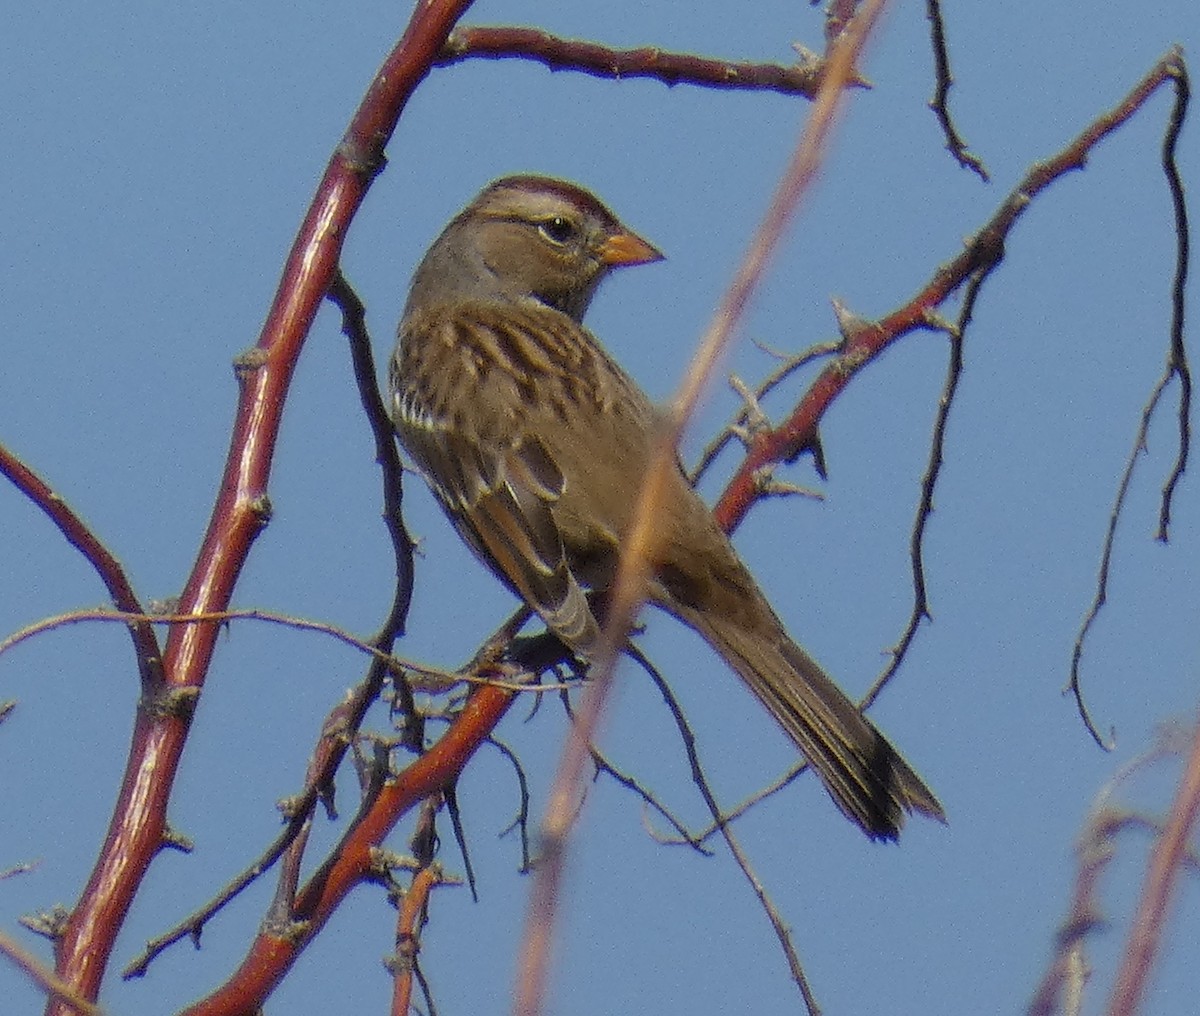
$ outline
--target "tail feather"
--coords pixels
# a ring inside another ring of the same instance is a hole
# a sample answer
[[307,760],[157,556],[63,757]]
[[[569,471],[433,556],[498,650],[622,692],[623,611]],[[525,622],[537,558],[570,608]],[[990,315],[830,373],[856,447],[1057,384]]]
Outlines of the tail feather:
[[796,743],[839,808],[873,839],[896,839],[908,813],[915,811],[945,822],[944,810],[934,795],[896,750],[825,673],[818,664],[790,639],[764,599],[760,601],[762,609],[748,612],[756,621],[752,628],[745,625],[746,611],[740,619],[671,602],[661,604],[700,634],[723,657]]

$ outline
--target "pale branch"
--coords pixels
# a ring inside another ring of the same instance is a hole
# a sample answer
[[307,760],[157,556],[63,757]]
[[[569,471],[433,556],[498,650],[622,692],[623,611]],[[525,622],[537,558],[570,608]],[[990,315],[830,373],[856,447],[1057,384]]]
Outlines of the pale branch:
[[[1028,1016],[1050,1016],[1059,1012],[1081,1012],[1084,964],[1082,949],[1087,937],[1106,924],[1099,902],[1100,879],[1117,853],[1117,837],[1126,829],[1148,829],[1161,839],[1165,832],[1162,826],[1111,802],[1120,786],[1167,758],[1181,755],[1187,749],[1186,740],[1170,728],[1162,728],[1152,747],[1120,767],[1098,792],[1087,817],[1076,848],[1077,870],[1067,915],[1056,933],[1054,953],[1027,1009]],[[1195,851],[1188,850],[1181,855],[1179,862],[1193,872],[1197,870]],[[1062,995],[1067,995],[1067,1005],[1063,1005]]]
[[49,997],[62,1003],[71,1012],[84,1016],[103,1016],[101,1008],[93,1002],[81,997],[70,984],[64,981],[34,955],[25,949],[6,934],[0,931],[0,955],[5,957],[30,980],[41,988]]
[[[826,71],[809,119],[746,254],[720,302],[660,426],[624,537],[619,564],[610,589],[609,607],[598,650],[592,662],[590,687],[562,752],[542,825],[543,859],[535,873],[518,965],[515,1006],[517,1016],[538,1016],[543,1010],[548,978],[550,945],[560,904],[560,893],[573,817],[572,803],[586,767],[588,743],[592,743],[611,688],[614,667],[643,599],[657,542],[663,535],[657,522],[666,476],[677,467],[678,440],[750,300],[761,283],[766,268],[800,202],[823,163],[843,89],[882,11],[884,0],[870,0],[832,45]],[[791,967],[806,1004],[815,1005],[798,962]],[[772,921],[786,949],[789,944],[783,923],[775,913]]]
[[1150,974],[1161,948],[1168,912],[1200,810],[1200,724],[1192,729],[1192,743],[1186,757],[1184,771],[1162,830],[1152,847],[1136,911],[1132,920],[1112,991],[1108,1013],[1113,1016],[1136,1013],[1147,989]]

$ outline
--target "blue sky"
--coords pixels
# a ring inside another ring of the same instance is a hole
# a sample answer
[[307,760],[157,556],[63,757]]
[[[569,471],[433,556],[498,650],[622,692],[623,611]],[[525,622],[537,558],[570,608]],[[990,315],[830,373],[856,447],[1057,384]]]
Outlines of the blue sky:
[[[867,844],[810,779],[756,810],[737,829],[789,924],[826,1012],[1008,1012],[1023,1009],[1045,966],[1071,890],[1074,844],[1092,798],[1120,766],[1150,746],[1160,722],[1196,718],[1200,543],[1194,467],[1179,489],[1171,545],[1154,542],[1158,493],[1176,450],[1171,394],[1152,429],[1119,530],[1109,602],[1086,650],[1088,704],[1118,749],[1098,751],[1062,691],[1079,620],[1091,599],[1106,520],[1141,409],[1165,356],[1174,239],[1157,152],[1171,97],[1166,92],[1028,211],[978,305],[926,548],[933,618],[872,716],[941,796],[950,826],[913,821],[898,847]],[[145,600],[176,594],[190,568],[222,468],[236,393],[229,361],[255,341],[285,254],[332,148],[407,16],[405,5],[209,4],[201,8],[140,2],[116,10],[88,4],[26,5],[9,13],[1,44],[0,331],[0,439],[48,478],[118,554]],[[412,268],[443,222],[492,177],[525,169],[566,176],[590,186],[669,260],[613,279],[596,300],[588,324],[655,397],[668,396],[747,242],[809,110],[804,100],[551,73],[537,64],[475,62],[433,73],[410,104],[347,243],[343,268],[366,302],[378,359],[384,362]],[[995,181],[985,186],[950,160],[926,103],[933,86],[923,5],[893,3],[864,65],[876,88],[852,96],[829,162],[752,309],[727,368],[755,380],[773,365],[749,340],[792,351],[834,336],[831,295],[868,317],[898,306],[986,219],[1025,170],[1115,103],[1173,41],[1194,46],[1200,22],[1185,0],[1133,6],[1104,1],[949,10],[954,115]],[[736,542],[794,633],[853,694],[868,687],[909,613],[908,538],[947,354],[942,337],[912,336],[860,375],[825,420],[826,501],[768,501],[740,529]],[[636,802],[610,782],[597,783],[575,840],[556,955],[553,1012],[795,1012],[798,1000],[765,919],[732,862],[653,844]],[[278,828],[274,800],[296,791],[321,717],[363,670],[363,659],[322,637],[240,622],[220,642],[169,816],[197,850],[157,860],[119,941],[113,971],[253,859]],[[76,899],[101,841],[125,755],[137,685],[124,632],[93,624],[47,634],[0,659],[0,697],[20,704],[0,733],[0,868],[37,859],[35,872],[0,883],[0,927],[21,937],[16,916]],[[374,630],[390,598],[391,566],[370,439],[358,410],[337,315],[321,312],[295,376],[270,487],[275,518],[255,546],[234,602]],[[528,886],[514,839],[495,840],[518,803],[511,771],[496,753],[482,753],[459,787],[481,899],[455,888],[438,892],[422,958],[443,1014],[506,1010]],[[820,14],[797,2],[564,5],[480,1],[472,21],[528,24],[621,46],[649,44],[735,58],[787,61],[792,40],[820,48]],[[658,614],[643,643],[677,687],[722,800],[737,801],[791,764],[790,745],[701,643]],[[424,491],[409,484],[405,517],[422,546],[406,656],[459,664],[510,609],[512,600],[465,552]],[[393,912],[367,888],[351,897],[276,995],[273,1007],[301,1012],[385,1011]],[[13,489],[0,487],[0,637],[44,616],[104,602],[104,591],[77,553]],[[273,888],[267,879],[207,928],[200,953],[178,946],[129,986],[111,976],[102,1000],[112,1014],[170,1012],[214,987],[246,948]],[[657,694],[629,667],[605,723],[604,748],[697,825],[706,817]],[[1102,1005],[1141,877],[1147,838],[1128,834],[1104,884],[1101,912],[1113,923],[1089,941],[1091,1010]],[[1185,881],[1147,1012],[1191,1013],[1200,977],[1186,947],[1200,932],[1200,895]],[[540,815],[564,726],[555,706],[526,723],[518,705],[499,731],[522,755]],[[1122,789],[1129,807],[1158,815],[1177,771],[1166,764]],[[719,384],[689,435],[692,456],[736,404]],[[39,1009],[38,992],[0,963],[0,991],[20,1013]],[[1197,130],[1186,126],[1180,155],[1185,181],[1197,177]],[[353,811],[353,778],[343,777],[340,807]],[[806,461],[783,477],[817,485]],[[339,828],[320,823],[311,858]],[[443,862],[461,869],[444,828]],[[799,387],[765,407],[779,414]]]

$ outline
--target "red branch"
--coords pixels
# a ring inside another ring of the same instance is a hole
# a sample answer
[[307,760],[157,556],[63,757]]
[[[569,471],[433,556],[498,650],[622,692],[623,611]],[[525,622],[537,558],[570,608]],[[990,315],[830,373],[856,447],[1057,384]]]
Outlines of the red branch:
[[1082,168],[1093,148],[1137,112],[1160,86],[1175,81],[1181,74],[1182,53],[1173,49],[1138,83],[1118,106],[1097,119],[1055,156],[1035,164],[994,215],[955,258],[938,269],[928,283],[910,301],[877,322],[852,321],[849,328],[843,323],[844,340],[841,353],[824,369],[787,420],[777,428],[760,432],[752,441],[747,454],[713,511],[728,532],[736,528],[762,492],[761,477],[774,465],[792,460],[816,443],[818,422],[857,372],[880,355],[892,343],[914,331],[933,327],[933,311],[978,272],[986,273],[1003,258],[1005,240],[1034,197],[1071,170]]
[[[418,6],[405,34],[378,72],[330,163],[289,254],[277,293],[256,346],[239,363],[240,398],[225,472],[206,536],[180,602],[181,612],[207,612],[226,608],[254,538],[270,516],[266,488],[284,401],[305,336],[333,278],[346,229],[383,161],[383,152],[409,96],[427,74],[455,22],[466,12],[471,0],[431,0]],[[140,702],[122,787],[98,861],[57,945],[58,974],[87,998],[95,999],[116,937],[151,861],[162,846],[167,802],[190,725],[190,707],[204,682],[219,628],[218,624],[186,624],[171,630],[164,661],[168,694]],[[46,1013],[64,1016],[68,1010],[52,1000]]]
[[186,1010],[182,1016],[231,1016],[255,1012],[290,969],[306,945],[318,933],[346,895],[357,885],[374,876],[373,848],[380,844],[401,816],[428,796],[451,783],[498,723],[515,696],[512,691],[484,685],[473,690],[461,714],[433,746],[381,790],[369,811],[352,827],[327,862],[299,892],[293,909],[295,924],[266,928],[257,936],[238,970],[213,994]]
[[405,892],[397,924],[397,939],[396,960],[399,968],[395,975],[391,1013],[395,1016],[409,1016],[413,982],[420,941],[420,925],[423,921],[430,892],[439,882],[440,877],[435,867],[425,867],[418,872]]
[[439,64],[448,65],[473,57],[495,59],[514,58],[539,60],[552,70],[572,70],[607,78],[649,77],[671,85],[685,83],[724,89],[765,90],[814,98],[820,85],[824,63],[816,57],[803,58],[794,65],[735,62],[701,57],[691,54],[670,52],[654,47],[620,50],[585,41],[564,39],[537,29],[513,27],[473,26],[455,29],[438,60]]

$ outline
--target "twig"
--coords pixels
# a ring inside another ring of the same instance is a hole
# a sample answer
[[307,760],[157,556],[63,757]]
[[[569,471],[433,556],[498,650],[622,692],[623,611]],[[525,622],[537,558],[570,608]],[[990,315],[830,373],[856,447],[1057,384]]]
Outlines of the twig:
[[913,586],[913,606],[903,633],[891,650],[889,663],[873,683],[860,703],[862,709],[868,708],[899,669],[915,639],[922,621],[931,618],[925,574],[923,553],[925,533],[933,511],[934,493],[944,460],[944,449],[949,416],[962,374],[964,333],[973,313],[973,309],[985,275],[981,273],[970,282],[957,325],[943,326],[950,339],[950,354],[945,381],[934,425],[927,467],[921,483],[921,496],[915,515],[910,542],[910,563]]
[[[1180,399],[1178,415],[1179,443],[1175,462],[1163,489],[1160,507],[1158,539],[1167,540],[1173,494],[1186,467],[1190,446],[1191,373],[1184,343],[1185,292],[1190,250],[1186,206],[1175,160],[1176,145],[1190,97],[1189,78],[1179,50],[1175,49],[1165,56],[1138,89],[1147,97],[1153,89],[1146,82],[1154,81],[1154,87],[1166,80],[1176,81],[1176,99],[1164,141],[1162,161],[1174,207],[1177,246],[1169,346],[1164,372],[1156,384],[1142,413],[1133,444],[1120,479],[1104,538],[1095,594],[1082,622],[1073,647],[1067,689],[1074,697],[1078,711],[1087,729],[1097,743],[1108,751],[1114,746],[1112,732],[1107,740],[1099,733],[1084,702],[1080,671],[1084,644],[1107,598],[1107,590],[1117,525],[1122,514],[1138,458],[1146,449],[1150,422],[1171,380],[1177,377],[1180,383]],[[1130,105],[1128,101],[1107,117],[1112,120]]]
[[[717,833],[722,825],[733,823],[758,804],[783,790],[797,779],[808,767],[807,761],[801,761],[771,783],[751,794],[736,806],[722,812],[715,821],[697,834],[699,842],[704,843]],[[670,844],[678,841],[663,837],[663,842]]]
[[1184,342],[1184,328],[1186,313],[1186,287],[1190,264],[1190,233],[1185,195],[1177,163],[1177,147],[1190,99],[1190,79],[1180,51],[1174,51],[1174,71],[1177,93],[1163,142],[1162,163],[1173,208],[1177,249],[1175,271],[1171,293],[1171,340],[1167,372],[1177,374],[1181,387],[1178,417],[1179,449],[1175,464],[1162,492],[1158,538],[1165,542],[1168,536],[1173,495],[1186,467],[1190,445],[1190,414],[1192,379]]
[[926,0],[926,14],[931,26],[931,33],[936,75],[935,95],[929,102],[930,109],[935,113],[947,142],[946,147],[960,165],[974,172],[985,182],[989,182],[989,175],[981,159],[969,151],[968,145],[958,132],[948,109],[948,98],[953,82],[940,0]]
[[[142,607],[123,568],[118,560],[57,492],[5,446],[0,445],[0,474],[6,476],[32,503],[46,514],[72,546],[76,548],[92,566],[104,584],[116,608],[135,616],[142,614]],[[160,647],[153,631],[147,624],[131,620],[129,628],[141,680],[143,695],[152,696],[163,687],[164,682]]]
[[[589,748],[594,771],[594,780],[603,774],[608,776],[641,799],[644,807],[658,813],[676,832],[678,837],[670,842],[689,845],[704,856],[711,856],[712,852],[703,846],[698,838],[688,830],[684,823],[659,801],[654,794],[634,777],[618,769],[596,745],[592,744]],[[640,650],[631,645],[625,651],[653,676],[658,677],[658,672]],[[575,715],[568,702],[564,702],[571,720],[575,723]],[[654,836],[660,842],[666,842],[666,838]]]
[[519,802],[517,812],[512,822],[498,834],[501,839],[516,829],[519,833],[522,861],[520,869],[521,873],[528,873],[531,869],[531,860],[529,846],[529,811],[530,797],[528,783],[524,769],[515,752],[507,744],[494,737],[487,738],[487,742],[512,764],[518,782],[519,794]]
[[[450,671],[396,655],[380,648],[380,644],[392,641],[377,635],[366,641],[334,624],[257,608],[241,608],[192,614],[140,612],[128,613],[105,608],[84,608],[45,618],[18,630],[0,641],[0,656],[29,639],[64,626],[87,622],[164,625],[179,625],[250,620],[324,634],[373,658],[386,674],[395,675],[403,669],[406,683],[412,682],[416,689],[429,693],[444,692],[457,684],[489,683],[515,692],[541,694],[567,689],[573,685],[544,683],[533,686],[492,676],[482,677],[460,671]],[[383,631],[395,631],[385,626]]]
[[796,950],[786,923],[766,888],[758,877],[748,856],[735,836],[727,816],[721,809],[701,764],[695,742],[695,738],[679,703],[663,677],[638,650],[635,657],[654,682],[673,717],[686,751],[693,779],[712,818],[714,828],[719,831],[768,920],[776,936],[793,978],[797,985],[810,1016],[819,1016],[820,1010]]

